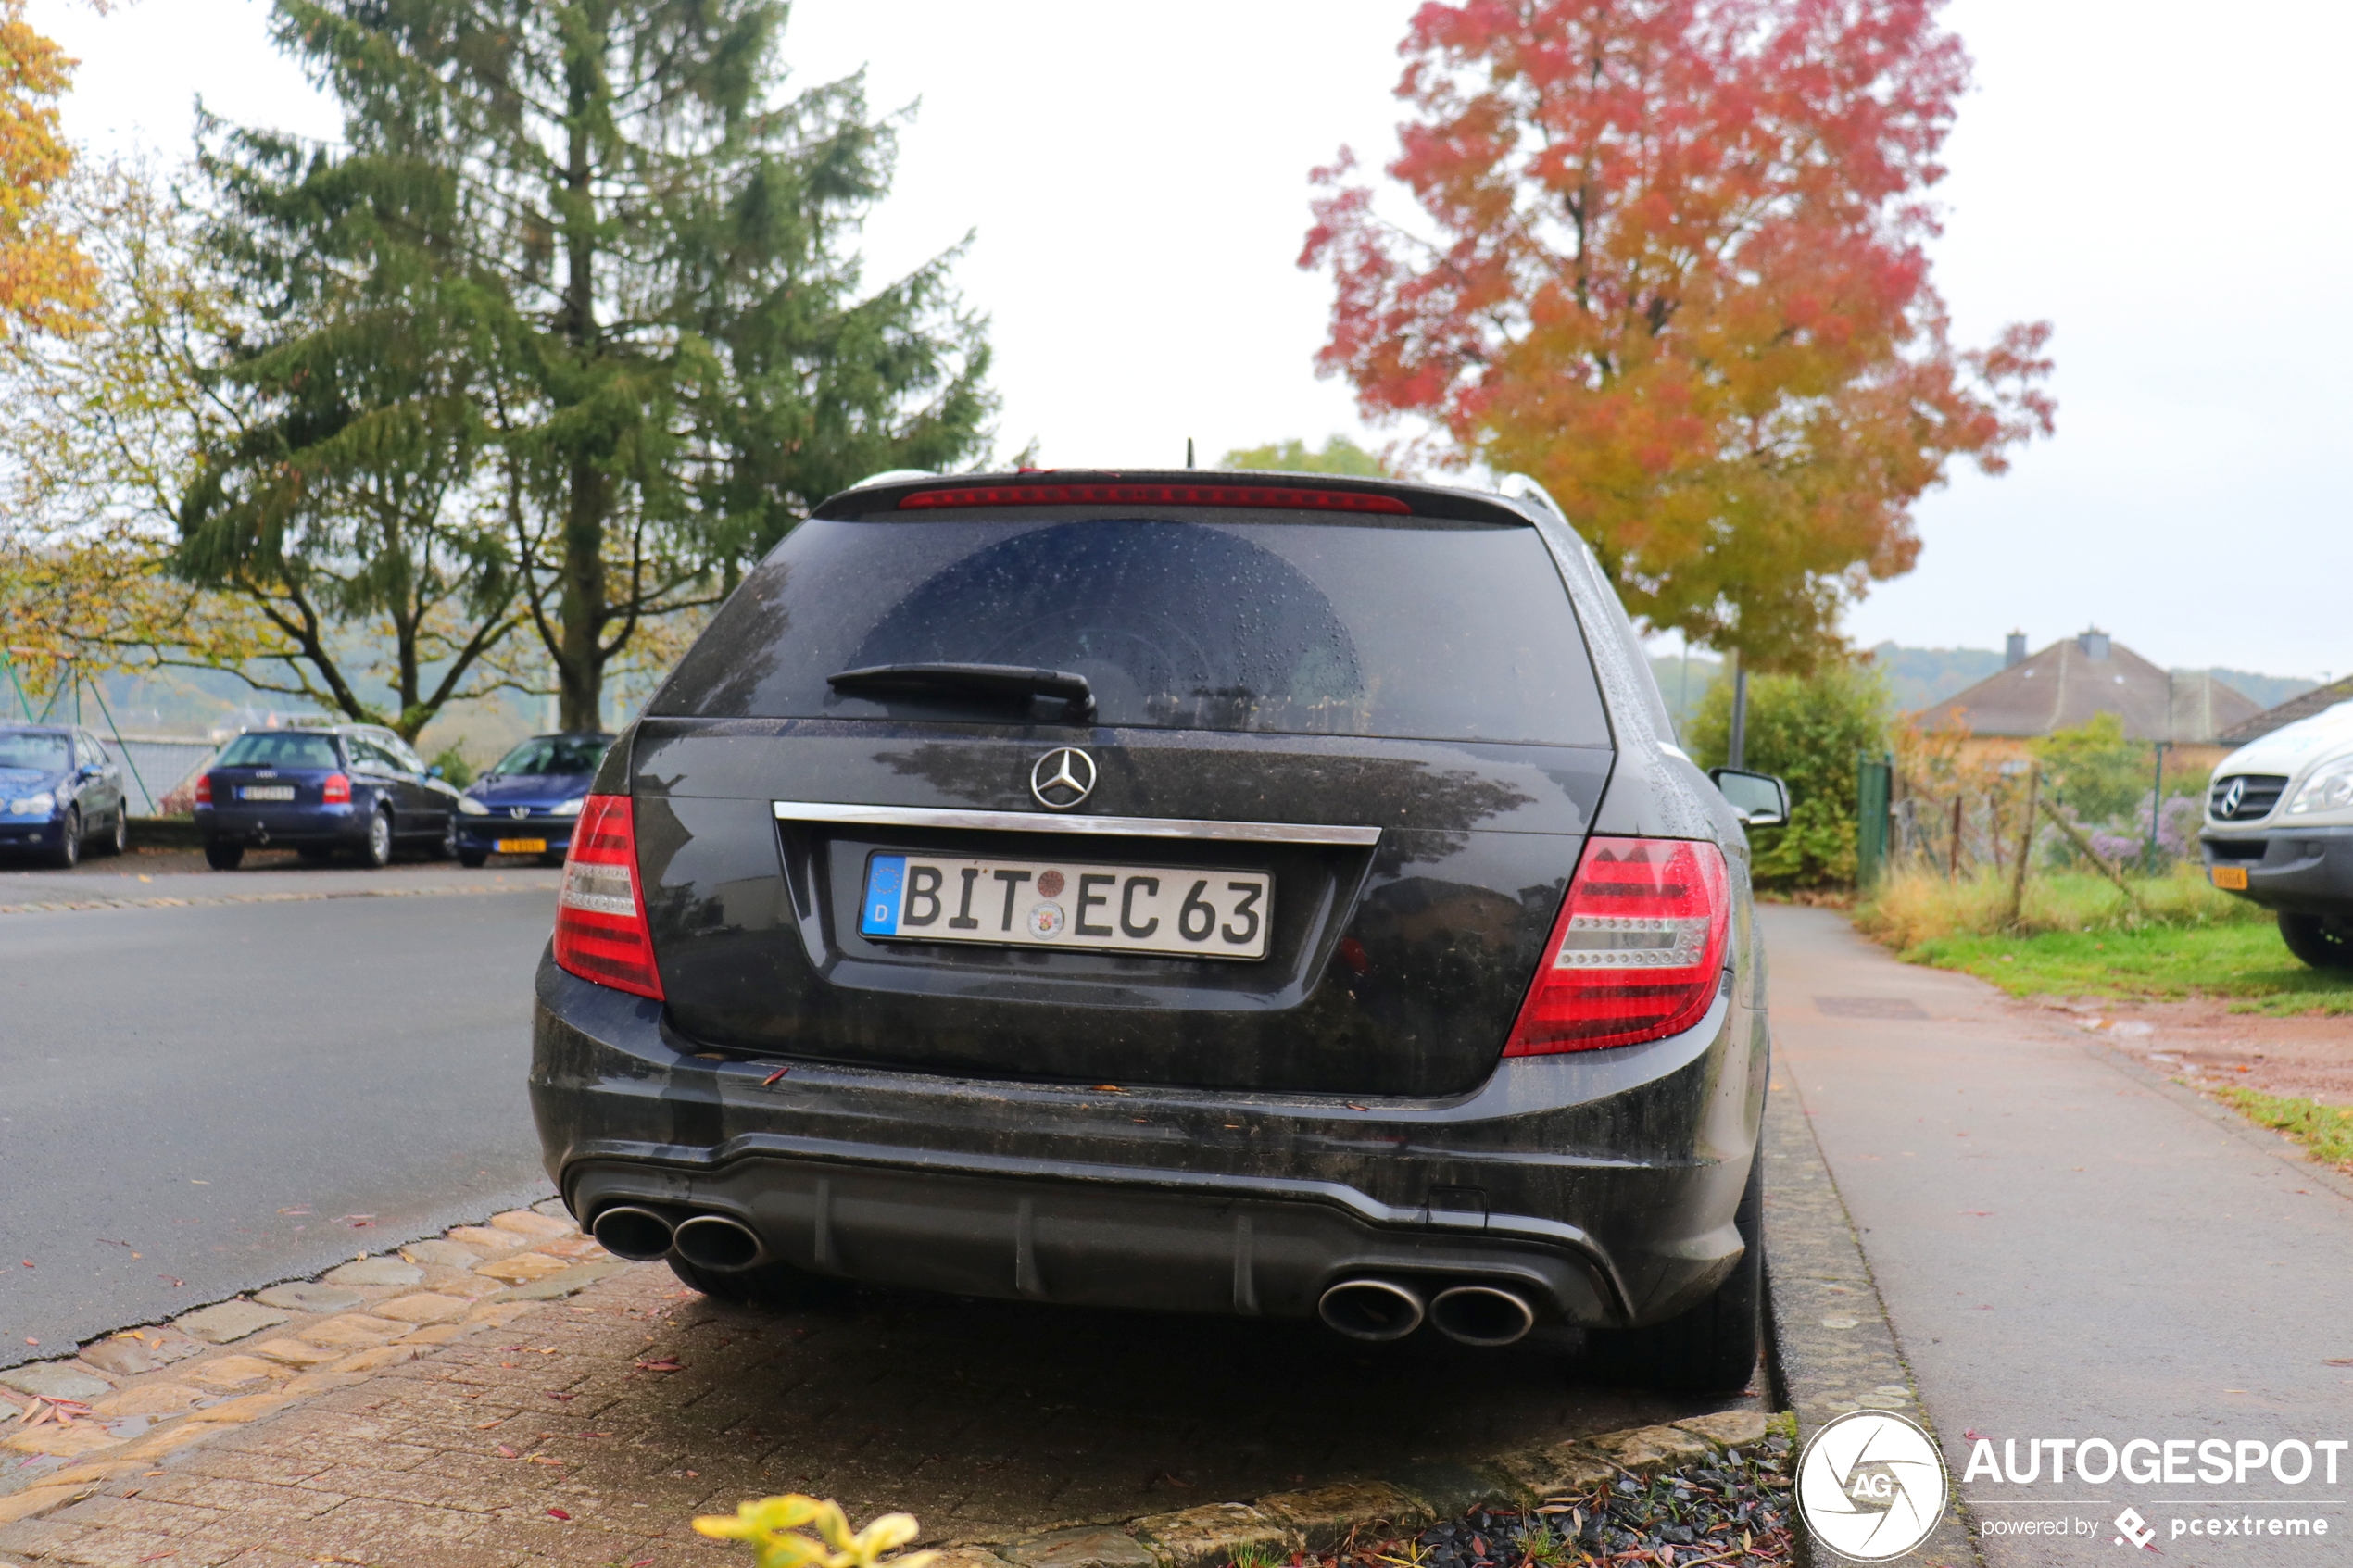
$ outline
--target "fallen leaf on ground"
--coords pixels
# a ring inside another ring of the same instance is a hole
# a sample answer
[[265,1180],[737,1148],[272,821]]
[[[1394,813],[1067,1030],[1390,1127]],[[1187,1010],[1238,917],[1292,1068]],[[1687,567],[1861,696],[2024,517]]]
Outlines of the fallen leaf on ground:
[[683,1369],[682,1365],[673,1355],[651,1361],[639,1361],[635,1363],[637,1370],[663,1373],[673,1372]]
[[547,1397],[561,1401],[569,1402],[576,1398],[576,1394],[567,1391],[547,1390]]
[[568,1512],[559,1507],[549,1507],[545,1511],[547,1515],[562,1521],[569,1521],[572,1517]]
[[496,1450],[501,1458],[515,1459],[520,1457],[519,1450],[504,1444],[498,1444]]

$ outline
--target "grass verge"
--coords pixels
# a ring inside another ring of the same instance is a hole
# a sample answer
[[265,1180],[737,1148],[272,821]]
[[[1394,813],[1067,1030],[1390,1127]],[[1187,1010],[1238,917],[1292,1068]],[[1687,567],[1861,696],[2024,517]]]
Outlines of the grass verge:
[[2315,1158],[2353,1175],[2353,1110],[2326,1105],[2309,1098],[2276,1097],[2247,1088],[2224,1085],[2211,1091],[2251,1121],[2282,1132],[2311,1151]]
[[2270,911],[2207,887],[2196,868],[2183,867],[2171,877],[2137,884],[2143,907],[2137,909],[2105,878],[2057,873],[2031,877],[2018,926],[2007,930],[2008,884],[1991,873],[1955,883],[1917,868],[1894,872],[1855,913],[1857,927],[1909,961],[1971,973],[2011,994],[2166,1000],[2203,997],[2230,998],[2235,1011],[2272,1014],[2353,1013],[2353,972],[2308,968],[2285,950]]

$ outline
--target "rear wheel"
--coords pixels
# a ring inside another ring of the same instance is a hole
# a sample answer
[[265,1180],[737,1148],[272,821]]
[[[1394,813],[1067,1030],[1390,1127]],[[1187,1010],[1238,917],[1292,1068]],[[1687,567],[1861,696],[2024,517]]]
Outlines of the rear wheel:
[[2283,911],[2277,917],[2282,938],[2292,954],[2305,963],[2315,968],[2334,969],[2353,967],[2353,937],[2345,926],[2320,916]]
[[1642,1329],[1599,1333],[1588,1336],[1593,1348],[1649,1386],[1717,1395],[1736,1393],[1745,1387],[1757,1364],[1763,1342],[1762,1151],[1759,1148],[1734,1218],[1744,1247],[1741,1261],[1710,1297],[1674,1319]]
[[120,856],[127,851],[128,827],[127,807],[119,807],[114,815],[112,832],[104,842],[103,847],[107,854]]
[[60,868],[70,870],[77,866],[81,858],[82,828],[78,808],[69,808],[62,824],[63,834],[58,847],[51,852],[52,863]]
[[699,1269],[673,1253],[666,1261],[678,1280],[716,1301],[773,1311],[786,1311],[838,1304],[848,1298],[851,1288],[846,1282],[804,1272],[788,1264],[774,1263],[741,1271],[723,1272]]
[[382,869],[392,860],[394,845],[393,822],[388,812],[379,810],[371,814],[365,843],[361,852],[362,863],[371,869]]
[[243,847],[229,843],[214,841],[206,843],[204,849],[205,858],[209,867],[216,871],[228,872],[236,870],[241,863],[244,853]]

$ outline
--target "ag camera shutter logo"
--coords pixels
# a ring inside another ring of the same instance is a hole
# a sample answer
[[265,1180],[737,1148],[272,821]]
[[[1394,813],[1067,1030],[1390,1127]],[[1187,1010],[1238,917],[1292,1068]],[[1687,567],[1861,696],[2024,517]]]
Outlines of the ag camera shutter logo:
[[1946,1510],[1951,1484],[1943,1456],[1927,1434],[1911,1421],[1889,1411],[1866,1409],[1841,1415],[1820,1428],[1804,1449],[1794,1488],[1799,1512],[1818,1541],[1839,1555],[1861,1562],[1886,1562],[1913,1551],[1930,1537]]

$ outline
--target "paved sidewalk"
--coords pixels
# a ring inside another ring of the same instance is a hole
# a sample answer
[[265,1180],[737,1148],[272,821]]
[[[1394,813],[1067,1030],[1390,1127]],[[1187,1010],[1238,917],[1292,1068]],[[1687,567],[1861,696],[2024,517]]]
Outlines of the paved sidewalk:
[[[1835,911],[1774,906],[1762,912],[1771,953],[1777,1078],[1798,1090],[1958,1482],[1976,1434],[1994,1440],[2042,1438],[2353,1439],[2353,1183],[2308,1162],[2295,1147],[2122,1059],[2063,1022],[1964,976],[1899,963],[1859,937]],[[2331,1520],[2329,1538],[2230,1544],[2161,1538],[2158,1547],[2197,1562],[2339,1562],[2353,1531],[2353,1458],[2330,1487],[2320,1471],[2298,1487],[2259,1473],[2243,1486],[2063,1484],[1962,1483],[1976,1519],[2095,1521],[2097,1535],[2068,1540],[1997,1536],[1981,1543],[1992,1565],[2089,1562],[2114,1552],[2112,1517],[2128,1502],[2153,1522],[2216,1513],[2215,1504],[2300,1499],[2291,1512]]]
[[[774,1314],[726,1308],[683,1288],[661,1265],[616,1266],[577,1234],[530,1235],[540,1216],[515,1214],[404,1251],[328,1277],[354,1303],[258,1328],[238,1318],[182,1321],[229,1337],[216,1352],[181,1342],[155,1353],[193,1355],[87,1397],[101,1427],[0,1427],[19,1455],[63,1436],[29,1492],[0,1496],[0,1568],[24,1563],[277,1566],[323,1561],[415,1568],[503,1568],[526,1562],[665,1566],[722,1561],[688,1521],[759,1496],[796,1489],[837,1498],[858,1519],[898,1509],[917,1514],[929,1539],[988,1543],[1373,1477],[1404,1478],[1428,1497],[1475,1482],[1470,1462],[1762,1402],[1682,1399],[1580,1382],[1555,1341],[1481,1352],[1436,1341],[1362,1348],[1310,1324],[1104,1312],[886,1292],[859,1293],[839,1307]],[[517,1301],[520,1295],[581,1286],[563,1270],[612,1270],[562,1300]],[[107,1341],[82,1351],[87,1367],[135,1351]],[[138,1431],[147,1409],[176,1424]]]
[[449,862],[399,863],[378,870],[327,865],[191,874],[183,870],[150,872],[132,857],[94,863],[73,872],[0,869],[0,914],[97,909],[202,907],[335,898],[458,896],[556,889],[561,883],[561,868],[513,863],[469,870]]

